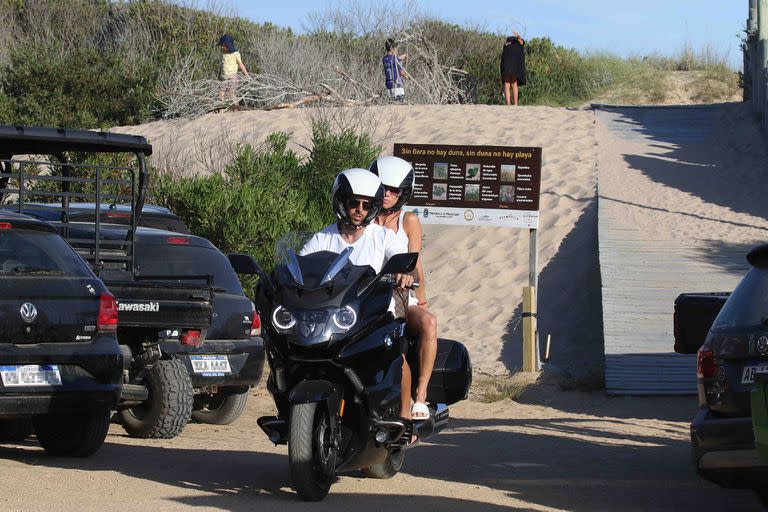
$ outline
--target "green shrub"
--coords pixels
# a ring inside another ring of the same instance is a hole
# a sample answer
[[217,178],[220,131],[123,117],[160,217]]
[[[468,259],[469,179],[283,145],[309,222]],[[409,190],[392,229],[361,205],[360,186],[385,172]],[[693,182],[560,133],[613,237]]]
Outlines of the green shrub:
[[10,124],[44,125],[68,127],[93,127],[137,123],[147,116],[155,102],[152,87],[154,76],[143,69],[128,70],[121,62],[119,56],[100,52],[95,49],[78,50],[67,58],[61,58],[57,46],[46,46],[19,48],[12,53],[10,64],[3,69],[0,75],[0,86],[10,101],[7,108],[0,110],[0,122]]
[[[313,126],[313,148],[306,161],[301,161],[295,153],[286,147],[290,137],[284,133],[272,133],[260,148],[244,145],[238,148],[236,155],[221,174],[187,178],[154,172],[151,182],[150,202],[168,207],[183,220],[194,234],[207,238],[225,253],[238,252],[251,254],[269,272],[272,268],[275,242],[284,234],[293,231],[317,231],[334,220],[330,204],[330,190],[333,179],[337,173],[345,168],[367,166],[380,152],[381,148],[372,145],[367,135],[358,135],[349,130],[334,134],[324,123]],[[252,292],[255,281],[250,278],[240,278],[248,294]]]

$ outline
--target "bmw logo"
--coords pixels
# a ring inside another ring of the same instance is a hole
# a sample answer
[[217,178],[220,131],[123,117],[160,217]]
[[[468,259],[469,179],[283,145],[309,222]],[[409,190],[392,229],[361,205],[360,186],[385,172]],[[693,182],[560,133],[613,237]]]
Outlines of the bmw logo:
[[34,322],[36,318],[38,313],[36,307],[31,303],[27,302],[21,305],[20,312],[22,318],[26,323],[30,323]]
[[768,337],[764,336],[760,336],[756,342],[756,346],[757,350],[760,355],[764,355],[768,354]]

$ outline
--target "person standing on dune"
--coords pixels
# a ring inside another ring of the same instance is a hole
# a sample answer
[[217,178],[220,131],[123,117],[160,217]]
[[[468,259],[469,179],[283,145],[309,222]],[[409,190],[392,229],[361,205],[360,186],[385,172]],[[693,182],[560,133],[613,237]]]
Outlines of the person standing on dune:
[[398,55],[396,42],[391,37],[385,41],[385,47],[386,53],[382,60],[385,77],[385,86],[388,92],[388,96],[391,101],[402,101],[405,99],[404,80],[408,75],[403,66],[402,61],[407,59],[407,54]]
[[228,92],[232,100],[232,106],[236,106],[237,100],[236,91],[239,80],[238,75],[238,70],[242,71],[246,78],[250,78],[248,71],[242,61],[240,53],[236,50],[234,40],[230,34],[224,34],[220,39],[217,45],[222,52],[222,56],[218,74],[218,78],[221,83],[219,90],[219,101],[223,103]]
[[504,93],[506,105],[515,104],[513,105],[518,106],[519,86],[525,85],[526,81],[525,64],[525,43],[521,36],[515,31],[513,31],[513,36],[506,38],[500,58],[501,77],[504,88]]

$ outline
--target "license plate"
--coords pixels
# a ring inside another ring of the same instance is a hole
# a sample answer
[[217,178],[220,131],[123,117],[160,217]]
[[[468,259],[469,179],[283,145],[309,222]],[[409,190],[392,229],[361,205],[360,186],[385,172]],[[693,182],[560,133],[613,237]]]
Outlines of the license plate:
[[230,364],[226,355],[190,355],[193,371],[194,373],[201,374],[205,376],[220,376],[231,373],[231,369]]
[[57,386],[62,384],[59,370],[57,365],[24,365],[22,366],[0,366],[0,376],[5,387],[36,386]]
[[750,384],[754,383],[754,378],[757,373],[764,373],[768,372],[768,364],[761,364],[763,365],[749,366],[744,368],[742,378],[742,384]]

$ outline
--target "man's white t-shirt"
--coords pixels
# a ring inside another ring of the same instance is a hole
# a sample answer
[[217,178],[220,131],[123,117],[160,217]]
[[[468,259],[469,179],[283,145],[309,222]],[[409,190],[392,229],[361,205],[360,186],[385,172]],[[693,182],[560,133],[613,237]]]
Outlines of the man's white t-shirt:
[[370,265],[378,274],[391,256],[409,251],[407,247],[394,231],[377,224],[369,224],[365,229],[361,237],[352,244],[347,243],[342,237],[336,224],[332,224],[315,234],[300,251],[299,255],[305,255],[321,251],[330,251],[338,253],[351,246],[353,250],[350,256],[350,261],[355,265]]

